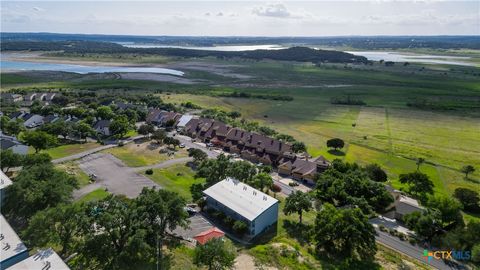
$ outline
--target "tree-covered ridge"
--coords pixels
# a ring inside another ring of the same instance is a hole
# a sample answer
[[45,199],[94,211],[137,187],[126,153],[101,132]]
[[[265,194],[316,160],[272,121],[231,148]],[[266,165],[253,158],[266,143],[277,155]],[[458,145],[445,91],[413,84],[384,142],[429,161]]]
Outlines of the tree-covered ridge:
[[20,41],[7,41],[2,43],[1,51],[62,51],[67,54],[104,53],[121,53],[152,54],[177,57],[206,57],[229,58],[241,58],[258,60],[267,59],[284,61],[317,62],[351,63],[354,62],[366,63],[368,60],[364,57],[338,51],[318,50],[305,47],[293,47],[285,49],[275,50],[232,51],[223,51],[203,50],[176,48],[129,48],[118,44],[105,42],[83,41],[58,41],[52,42]]

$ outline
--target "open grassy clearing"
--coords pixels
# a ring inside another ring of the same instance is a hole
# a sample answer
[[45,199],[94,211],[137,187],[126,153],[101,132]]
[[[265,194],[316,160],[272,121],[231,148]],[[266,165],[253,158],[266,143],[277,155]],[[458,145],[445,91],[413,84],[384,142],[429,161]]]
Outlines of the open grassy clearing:
[[76,203],[84,203],[102,200],[103,199],[107,197],[110,193],[109,193],[102,188],[99,188],[87,194],[76,201]]
[[67,162],[55,165],[56,167],[57,168],[64,171],[68,174],[73,176],[78,180],[79,188],[80,188],[89,184],[90,179],[88,175],[81,169],[79,168],[78,163],[74,161],[69,161],[71,162]]
[[[96,148],[101,146],[100,144],[91,142],[87,142],[89,143],[77,143],[62,145],[44,150],[42,150],[39,152],[49,154],[52,158],[53,159],[57,159],[68,156],[76,154]],[[34,149],[30,146],[29,151],[30,153],[34,153]]]
[[133,143],[120,147],[111,148],[103,151],[111,154],[123,161],[127,166],[134,167],[138,167],[151,165],[165,161],[169,159],[172,159],[189,156],[188,155],[185,149],[177,148],[173,155],[169,156],[165,153],[160,153],[160,150],[167,146],[161,146],[152,142],[145,142],[140,144]]
[[161,169],[153,169],[153,174],[151,175],[143,174],[151,179],[162,187],[168,190],[176,192],[185,198],[190,201],[191,200],[190,185],[198,183],[204,183],[206,179],[200,178],[196,179],[194,178],[195,172],[189,167],[185,165],[174,165],[169,167]]

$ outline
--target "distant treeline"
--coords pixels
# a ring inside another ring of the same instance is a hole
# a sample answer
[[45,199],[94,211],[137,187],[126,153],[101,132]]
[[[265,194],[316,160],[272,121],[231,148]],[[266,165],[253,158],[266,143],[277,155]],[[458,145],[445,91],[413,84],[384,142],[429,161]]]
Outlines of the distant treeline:
[[215,94],[218,96],[226,97],[245,98],[253,98],[260,99],[273,100],[288,101],[292,101],[294,98],[292,96],[282,95],[271,95],[253,94],[242,92],[235,92],[237,91],[230,93],[225,93]]
[[9,41],[1,43],[1,51],[62,51],[66,53],[86,54],[91,53],[130,53],[148,55],[159,55],[177,57],[205,57],[230,58],[241,58],[257,60],[267,59],[285,61],[289,61],[312,62],[317,63],[321,62],[344,63],[368,63],[367,58],[339,51],[317,50],[304,47],[294,47],[286,49],[276,50],[231,51],[219,51],[171,48],[130,48],[114,43],[90,41],[58,41],[50,42],[18,41]]
[[367,104],[363,101],[359,99],[356,99],[352,98],[348,95],[349,96],[341,97],[332,97],[330,101],[332,103],[330,104],[347,105],[365,105]]
[[237,45],[286,44],[330,46],[337,47],[343,46],[362,49],[390,49],[413,48],[435,48],[450,49],[461,48],[480,49],[479,35],[475,36],[368,36],[346,37],[209,37],[187,36],[141,36],[119,35],[96,35],[74,34],[36,33],[1,33],[1,41],[17,41],[21,40],[38,41],[63,41],[76,40],[93,41],[116,42],[145,43],[184,46],[203,46],[226,45]]

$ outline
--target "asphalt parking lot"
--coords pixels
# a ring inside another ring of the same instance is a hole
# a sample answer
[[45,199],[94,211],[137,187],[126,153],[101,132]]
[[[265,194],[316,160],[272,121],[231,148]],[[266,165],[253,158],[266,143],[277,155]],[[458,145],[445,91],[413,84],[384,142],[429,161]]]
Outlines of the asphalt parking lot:
[[159,185],[146,177],[135,172],[125,165],[122,161],[110,154],[102,153],[96,153],[83,158],[79,162],[79,167],[88,175],[95,174],[97,177],[97,181],[74,192],[74,197],[78,198],[98,188],[106,188],[110,192],[114,194],[123,194],[130,198],[133,198],[138,196],[144,187],[159,187]]
[[202,214],[197,214],[189,218],[190,224],[189,223],[189,228],[185,229],[178,227],[172,232],[177,235],[182,237],[184,239],[192,239],[194,236],[211,228],[214,227],[211,223],[202,216]]

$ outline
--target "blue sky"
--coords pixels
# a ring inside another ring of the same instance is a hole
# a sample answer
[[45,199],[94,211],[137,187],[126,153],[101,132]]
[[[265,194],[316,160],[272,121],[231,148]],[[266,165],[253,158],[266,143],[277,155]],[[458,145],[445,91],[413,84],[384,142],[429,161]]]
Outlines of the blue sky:
[[117,1],[1,1],[1,30],[5,32],[44,32],[155,35],[272,36],[321,36],[356,35],[480,35],[480,1],[384,1],[380,0],[370,1],[291,1],[275,2],[253,1]]

